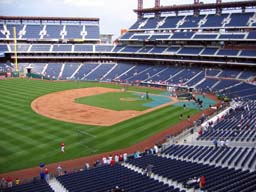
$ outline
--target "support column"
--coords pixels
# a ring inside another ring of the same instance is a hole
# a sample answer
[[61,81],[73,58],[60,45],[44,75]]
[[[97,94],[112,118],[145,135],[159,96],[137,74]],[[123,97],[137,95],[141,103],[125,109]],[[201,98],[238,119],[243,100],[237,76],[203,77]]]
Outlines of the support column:
[[[221,15],[222,11],[223,10],[219,7],[217,7],[216,10],[216,15]],[[216,0],[216,3],[217,5],[222,3],[222,0]]]
[[[155,8],[160,8],[160,0],[155,0]],[[160,16],[160,12],[156,12],[155,15],[156,18],[159,18]]]
[[138,10],[139,12],[137,14],[138,19],[141,19],[143,15],[142,12],[140,12],[143,8],[143,0],[138,0]]
[[[196,16],[200,14],[200,10],[198,9],[194,9],[194,15]],[[194,4],[197,5],[199,4],[199,0],[194,0]]]

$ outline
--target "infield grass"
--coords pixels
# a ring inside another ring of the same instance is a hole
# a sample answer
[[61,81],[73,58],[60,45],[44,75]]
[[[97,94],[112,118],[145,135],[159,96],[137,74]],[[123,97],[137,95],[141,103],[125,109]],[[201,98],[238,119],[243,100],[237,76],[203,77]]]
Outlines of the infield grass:
[[[71,82],[56,82],[36,80],[20,79],[0,80],[0,172],[6,172],[40,165],[39,162],[50,163],[61,161],[113,150],[124,148],[143,140],[152,135],[171,126],[179,121],[179,116],[182,112],[184,116],[193,114],[198,111],[194,109],[188,109],[184,110],[179,107],[169,106],[141,116],[123,122],[110,127],[90,126],[63,122],[41,116],[35,113],[31,108],[31,102],[38,97],[50,93],[70,89],[101,86],[120,89],[121,87],[110,84]],[[127,89],[142,92],[148,91],[149,93],[160,94],[160,90],[143,89],[135,87],[130,87]],[[60,153],[60,142],[65,141],[65,153]]]
[[76,102],[88,105],[104,108],[110,109],[118,111],[127,110],[131,110],[142,111],[150,108],[143,105],[152,101],[152,99],[145,99],[147,98],[142,99],[139,94],[135,94],[132,92],[110,92],[108,93],[100,94],[86,97],[78,98],[75,100]]

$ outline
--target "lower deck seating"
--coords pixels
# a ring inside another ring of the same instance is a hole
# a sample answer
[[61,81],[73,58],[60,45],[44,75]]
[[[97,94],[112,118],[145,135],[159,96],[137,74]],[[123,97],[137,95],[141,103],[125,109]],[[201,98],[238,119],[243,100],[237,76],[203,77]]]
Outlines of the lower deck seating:
[[13,188],[1,189],[1,192],[54,192],[54,190],[50,187],[46,181],[42,180],[38,181],[36,181],[31,183],[18,185],[11,187]]
[[122,189],[128,192],[141,192],[145,191],[164,192],[168,191],[171,192],[179,192],[180,190],[168,185],[161,183],[146,176],[135,172],[128,169],[118,164],[112,166],[108,165],[100,167],[67,175],[57,177],[57,180],[62,184],[70,191],[75,192],[81,191],[86,192],[109,191],[117,186]]
[[[255,182],[256,176],[256,171],[253,172],[238,170],[227,168],[216,167],[212,165],[206,165],[202,164],[183,161],[156,156],[152,155],[148,155],[141,158],[131,160],[127,162],[138,167],[145,169],[149,164],[153,166],[152,172],[167,178],[184,184],[186,186],[189,179],[194,177],[198,178],[203,175],[206,181],[204,189],[205,191],[226,192],[228,191],[233,192],[245,191],[256,190],[256,186]],[[190,187],[199,188],[198,183],[192,183]]]

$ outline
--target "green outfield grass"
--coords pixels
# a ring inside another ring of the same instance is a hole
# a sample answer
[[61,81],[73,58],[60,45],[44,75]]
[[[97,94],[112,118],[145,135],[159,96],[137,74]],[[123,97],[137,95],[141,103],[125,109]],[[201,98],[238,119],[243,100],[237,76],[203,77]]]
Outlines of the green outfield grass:
[[76,99],[76,102],[88,105],[104,108],[110,109],[118,111],[127,110],[132,110],[141,111],[151,108],[143,106],[143,104],[148,103],[152,101],[152,99],[142,99],[138,93],[137,95],[132,92],[110,92],[108,93],[100,94],[92,96],[84,97]]
[[[179,107],[169,106],[141,116],[132,119],[110,127],[90,126],[68,123],[46,118],[37,114],[31,109],[30,105],[33,100],[38,97],[48,93],[71,89],[100,86],[120,89],[121,87],[110,84],[71,82],[55,82],[35,80],[20,79],[0,80],[0,172],[6,172],[14,170],[26,168],[39,165],[39,162],[49,163],[61,161],[89,155],[127,147],[133,144],[143,140],[156,133],[169,127],[179,121],[178,117],[181,112],[185,116],[189,114],[191,115],[197,112],[195,109],[188,109],[184,110]],[[129,87],[128,90],[143,92],[148,91],[149,93],[160,94],[161,91],[157,90],[142,89],[135,87]],[[64,154],[60,152],[60,142],[64,141],[66,145]]]

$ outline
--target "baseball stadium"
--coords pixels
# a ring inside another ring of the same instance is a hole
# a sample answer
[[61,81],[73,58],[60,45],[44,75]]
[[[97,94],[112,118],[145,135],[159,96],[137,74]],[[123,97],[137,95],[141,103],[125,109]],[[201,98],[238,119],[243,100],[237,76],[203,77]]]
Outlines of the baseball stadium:
[[0,192],[170,192],[256,192],[256,25],[256,0],[233,1],[211,0],[211,3],[195,0],[188,4],[162,5],[160,0],[155,0],[153,7],[145,8],[143,0],[137,0],[137,8],[129,11],[137,15],[132,25],[122,30],[118,37],[112,40],[112,34],[102,34],[100,18],[84,17],[0,16]]

